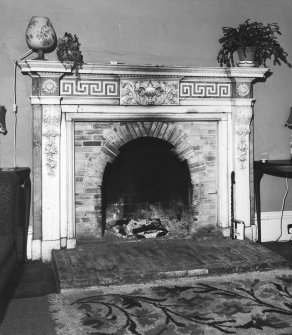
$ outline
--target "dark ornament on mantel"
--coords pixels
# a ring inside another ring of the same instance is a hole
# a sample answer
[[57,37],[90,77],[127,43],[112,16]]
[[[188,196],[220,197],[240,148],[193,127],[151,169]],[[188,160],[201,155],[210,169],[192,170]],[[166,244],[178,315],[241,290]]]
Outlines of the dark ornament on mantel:
[[3,133],[1,134],[6,135],[8,132],[6,126],[5,118],[6,114],[6,108],[4,106],[0,106],[0,133]]
[[66,65],[72,66],[72,71],[76,71],[75,72],[77,76],[80,68],[82,68],[83,60],[83,56],[80,50],[81,42],[80,44],[79,39],[75,34],[73,35],[70,33],[65,32],[64,36],[63,37],[58,39],[57,52],[57,56],[60,62],[61,62]]

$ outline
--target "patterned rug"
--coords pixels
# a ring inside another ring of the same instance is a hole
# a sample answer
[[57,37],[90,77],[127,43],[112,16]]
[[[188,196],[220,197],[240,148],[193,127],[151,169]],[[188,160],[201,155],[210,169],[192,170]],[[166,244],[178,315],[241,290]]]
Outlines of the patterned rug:
[[278,334],[287,335],[292,334],[292,269],[263,272],[257,272],[210,277],[157,283],[150,286],[141,285],[117,287],[108,287],[103,289],[72,291],[68,291],[62,294],[49,296],[51,314],[56,324],[56,334],[68,335],[83,334],[99,335],[112,334],[121,335],[126,334],[145,335],[218,334],[240,334],[249,335],[253,334],[274,335]]

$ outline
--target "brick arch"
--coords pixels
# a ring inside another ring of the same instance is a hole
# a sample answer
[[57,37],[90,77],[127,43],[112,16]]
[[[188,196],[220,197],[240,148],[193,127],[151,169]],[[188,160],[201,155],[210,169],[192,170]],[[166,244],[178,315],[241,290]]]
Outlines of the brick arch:
[[[75,190],[76,194],[76,221],[79,228],[90,232],[90,236],[102,237],[102,189],[103,175],[107,164],[113,162],[120,152],[120,148],[127,143],[141,137],[149,137],[161,139],[172,144],[173,150],[181,161],[187,161],[190,173],[192,187],[196,190],[191,201],[191,207],[194,216],[194,220],[198,220],[202,209],[206,205],[205,200],[207,199],[206,188],[203,181],[206,177],[207,165],[199,146],[196,146],[196,140],[197,134],[192,131],[189,126],[184,129],[183,124],[174,122],[148,121],[140,121],[142,122],[108,123],[102,128],[99,126],[90,128],[90,134],[96,135],[96,142],[87,153],[87,159],[79,161],[78,175],[75,176],[77,181]],[[84,224],[86,228],[82,228]]]
[[205,170],[205,162],[199,155],[195,153],[192,146],[188,140],[188,134],[183,129],[171,122],[154,121],[152,122],[140,121],[142,122],[129,122],[119,126],[104,130],[103,136],[105,140],[101,148],[99,159],[103,163],[99,163],[97,170],[98,179],[102,182],[104,170],[107,164],[113,162],[120,152],[120,147],[129,142],[138,138],[147,137],[157,138],[170,143],[174,146],[173,150],[176,154],[179,160],[183,161],[187,161],[190,172],[192,183],[198,182],[198,170],[202,171]]

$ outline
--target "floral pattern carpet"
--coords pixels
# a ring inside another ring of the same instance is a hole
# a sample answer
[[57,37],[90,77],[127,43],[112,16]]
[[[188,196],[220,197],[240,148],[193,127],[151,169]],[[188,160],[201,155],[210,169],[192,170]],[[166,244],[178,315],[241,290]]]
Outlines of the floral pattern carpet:
[[102,289],[73,291],[49,296],[51,314],[56,326],[56,334],[69,335],[89,334],[93,335],[118,334],[152,335],[193,334],[242,334],[285,335],[292,334],[292,270],[287,269],[262,272],[256,272],[212,277],[163,282],[154,284],[117,287],[106,287]]

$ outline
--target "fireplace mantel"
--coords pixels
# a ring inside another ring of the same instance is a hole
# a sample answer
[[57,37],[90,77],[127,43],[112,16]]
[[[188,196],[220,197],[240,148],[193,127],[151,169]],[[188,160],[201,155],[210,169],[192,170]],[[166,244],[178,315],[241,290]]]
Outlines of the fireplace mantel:
[[[51,260],[51,249],[72,248],[76,247],[76,216],[81,209],[77,206],[75,197],[78,188],[75,157],[74,124],[80,122],[131,122],[136,124],[151,121],[159,128],[166,129],[169,121],[179,126],[179,122],[215,122],[218,126],[217,143],[218,141],[217,176],[218,226],[225,234],[229,234],[230,224],[231,192],[230,177],[232,171],[235,171],[236,185],[234,192],[235,217],[245,222],[245,236],[255,241],[255,228],[250,220],[250,150],[251,146],[250,125],[253,113],[253,85],[258,81],[262,81],[268,72],[268,68],[246,67],[220,68],[214,67],[159,66],[114,64],[84,64],[77,77],[71,73],[70,65],[65,65],[59,62],[29,60],[18,63],[22,73],[32,78],[32,90],[31,99],[33,118],[33,219],[31,231],[31,249],[27,252],[32,259]],[[118,150],[117,140],[113,137],[113,130],[109,129],[107,133],[111,134],[105,141],[105,146],[101,154],[105,164],[111,160]],[[196,155],[190,151],[182,159],[197,161]],[[157,131],[156,136],[164,139],[165,135]],[[130,130],[120,141],[132,135]],[[97,221],[92,229],[97,230],[100,222]],[[139,136],[133,127],[134,136]],[[104,171],[97,171],[101,177]],[[100,187],[100,178],[96,185]],[[116,148],[110,150],[112,144]]]
[[54,61],[41,62],[40,61],[31,60],[19,63],[22,73],[30,75],[33,81],[32,86],[32,97],[40,97],[42,105],[58,99],[63,104],[69,103],[74,98],[74,105],[79,97],[84,104],[125,105],[143,105],[143,101],[132,101],[126,98],[128,93],[131,89],[130,85],[140,80],[146,87],[150,80],[154,85],[158,83],[165,83],[168,93],[177,95],[176,99],[171,100],[167,99],[162,101],[158,99],[154,100],[154,105],[195,105],[194,99],[209,98],[227,98],[231,99],[238,98],[252,98],[252,84],[259,79],[263,79],[268,72],[268,68],[244,67],[221,68],[217,67],[190,67],[182,66],[176,67],[164,66],[112,64],[85,64],[79,71],[79,77],[72,76],[71,66]]

